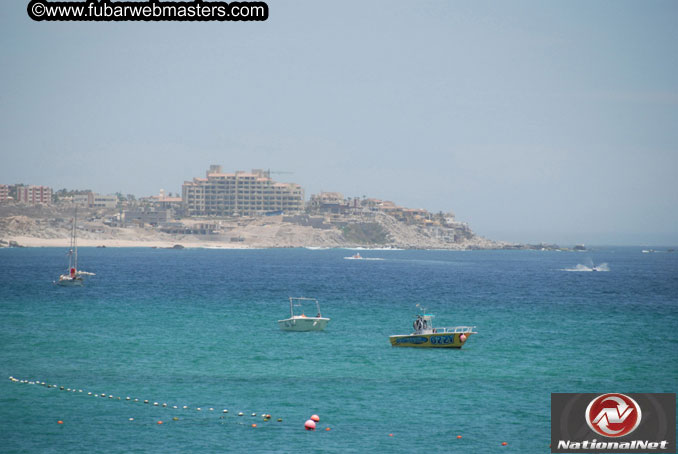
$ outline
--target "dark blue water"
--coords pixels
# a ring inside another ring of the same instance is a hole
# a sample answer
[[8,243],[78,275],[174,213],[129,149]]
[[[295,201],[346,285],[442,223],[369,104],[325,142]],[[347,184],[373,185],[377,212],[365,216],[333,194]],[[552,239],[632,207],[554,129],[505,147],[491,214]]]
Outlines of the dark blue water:
[[[550,392],[676,392],[678,388],[678,253],[642,254],[640,248],[606,248],[583,253],[520,251],[360,251],[364,257],[381,257],[381,261],[343,260],[352,250],[246,250],[80,249],[81,268],[96,273],[83,288],[61,288],[51,284],[67,266],[64,249],[0,249],[0,451],[4,452],[362,452],[548,452],[550,433]],[[417,302],[436,315],[437,325],[475,324],[478,332],[461,351],[391,348],[388,335],[409,333]],[[324,315],[332,319],[325,333],[290,333],[279,331],[276,321],[289,315],[288,296],[318,297]],[[9,376],[72,388],[75,392],[9,381]],[[577,272],[564,270],[606,262],[608,272]],[[303,423],[314,413],[321,417],[317,432],[304,432]],[[271,413],[272,421],[262,421],[261,413]],[[88,392],[114,397],[91,397]]]

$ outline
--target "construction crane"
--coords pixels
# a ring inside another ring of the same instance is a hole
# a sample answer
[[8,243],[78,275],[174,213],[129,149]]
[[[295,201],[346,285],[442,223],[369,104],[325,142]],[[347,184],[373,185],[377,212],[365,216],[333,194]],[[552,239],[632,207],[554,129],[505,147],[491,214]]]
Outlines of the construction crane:
[[269,168],[265,173],[268,178],[270,178],[270,175],[273,174],[292,174],[295,172],[289,171],[271,171]]

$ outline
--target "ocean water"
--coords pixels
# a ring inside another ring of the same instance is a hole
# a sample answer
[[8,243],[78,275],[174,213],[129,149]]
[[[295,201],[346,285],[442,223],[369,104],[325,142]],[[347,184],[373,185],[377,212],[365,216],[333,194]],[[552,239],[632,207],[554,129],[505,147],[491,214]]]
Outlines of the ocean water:
[[[66,268],[65,249],[0,249],[0,451],[34,453],[345,452],[549,452],[551,392],[676,392],[678,388],[678,253],[642,254],[640,248],[601,248],[586,252],[521,251],[360,251],[362,256],[384,260],[344,260],[355,251],[335,250],[80,249],[80,268],[96,273],[83,288],[60,288],[52,283]],[[436,315],[437,326],[475,325],[477,332],[461,350],[392,348],[387,336],[410,333],[417,302]],[[292,333],[279,331],[276,321],[289,315],[288,296],[317,297],[330,323],[324,332]],[[313,413],[321,417],[316,432],[304,431],[303,424]],[[9,381],[9,377],[58,385],[54,388]],[[262,421],[262,413],[271,413],[271,421]],[[89,392],[113,397],[89,396]]]

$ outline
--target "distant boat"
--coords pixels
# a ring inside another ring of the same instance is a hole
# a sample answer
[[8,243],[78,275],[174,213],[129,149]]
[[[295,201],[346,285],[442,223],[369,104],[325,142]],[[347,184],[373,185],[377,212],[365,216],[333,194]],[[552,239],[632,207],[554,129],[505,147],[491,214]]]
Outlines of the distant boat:
[[[329,318],[322,317],[318,300],[314,298],[294,297],[289,297],[290,305],[290,317],[282,320],[278,320],[279,327],[283,330],[288,331],[320,331],[324,330],[330,320]],[[307,316],[304,312],[304,302],[315,302],[315,308],[318,314],[314,316]],[[300,315],[295,315],[295,308],[298,308],[297,312],[300,312]]]
[[473,331],[473,326],[440,327],[434,328],[432,323],[433,315],[428,314],[417,315],[413,324],[414,332],[408,335],[394,335],[389,337],[391,345],[395,347],[443,348],[461,348],[472,334],[478,334]]
[[84,282],[82,276],[85,275],[93,275],[95,274],[83,271],[78,271],[78,256],[76,232],[77,214],[77,209],[76,207],[73,220],[70,242],[70,246],[68,254],[69,260],[67,273],[59,276],[59,279],[56,283],[61,286],[82,286]]
[[383,258],[369,257],[364,257],[362,256],[358,253],[355,254],[351,256],[345,257],[343,259],[350,260],[373,261],[381,261],[385,260]]

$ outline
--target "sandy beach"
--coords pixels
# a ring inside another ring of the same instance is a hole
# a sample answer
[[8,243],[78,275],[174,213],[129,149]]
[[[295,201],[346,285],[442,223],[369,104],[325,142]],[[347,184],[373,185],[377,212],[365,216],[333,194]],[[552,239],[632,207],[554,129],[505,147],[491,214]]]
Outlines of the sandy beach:
[[[251,246],[226,242],[184,241],[140,240],[108,239],[103,238],[101,239],[78,239],[78,247],[99,247],[134,248],[171,248],[178,244],[186,248],[236,249],[248,249],[252,248]],[[9,236],[4,238],[5,241],[14,241],[22,247],[61,247],[68,248],[70,244],[68,238],[40,238],[25,236]]]

